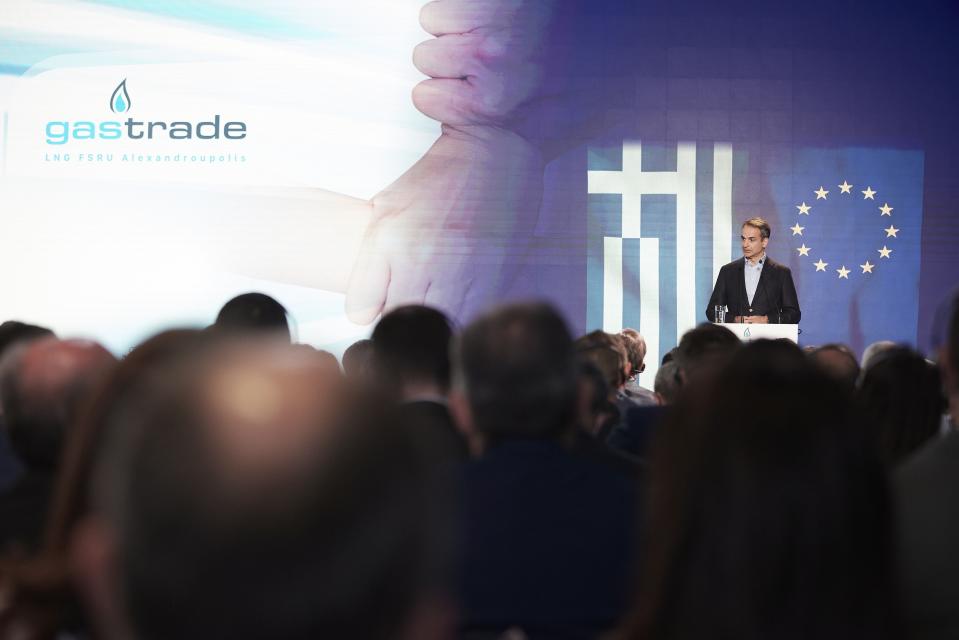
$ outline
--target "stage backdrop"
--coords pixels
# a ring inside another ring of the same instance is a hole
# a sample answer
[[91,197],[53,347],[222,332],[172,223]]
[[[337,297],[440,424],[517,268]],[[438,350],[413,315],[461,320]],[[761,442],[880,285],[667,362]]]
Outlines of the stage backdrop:
[[786,7],[761,2],[493,1],[248,2],[6,1],[0,9],[0,268],[3,274],[0,316],[48,324],[63,334],[94,335],[119,352],[165,325],[209,323],[224,300],[244,290],[266,290],[290,308],[302,340],[340,352],[385,308],[411,301],[439,305],[463,322],[496,301],[534,296],[549,298],[563,310],[574,330],[638,328],[651,348],[644,383],[651,385],[659,359],[703,314],[718,268],[737,256],[741,220],[763,215],[774,228],[767,253],[793,270],[803,312],[801,343],[845,342],[858,351],[873,340],[890,339],[925,346],[933,309],[959,276],[955,106],[959,97],[957,9],[953,2],[839,4],[813,1]]

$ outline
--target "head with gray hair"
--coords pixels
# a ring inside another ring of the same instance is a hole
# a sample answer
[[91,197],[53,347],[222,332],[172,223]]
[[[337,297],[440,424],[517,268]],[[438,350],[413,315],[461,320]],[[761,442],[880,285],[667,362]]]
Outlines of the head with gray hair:
[[654,391],[660,399],[662,405],[674,403],[681,388],[681,382],[679,376],[679,367],[677,363],[671,360],[660,367],[657,372],[654,383]]
[[860,361],[861,373],[864,374],[866,370],[876,357],[883,352],[896,347],[896,343],[888,340],[881,340],[869,344],[864,350]]
[[631,375],[637,375],[642,372],[645,368],[644,362],[647,351],[647,345],[642,335],[634,329],[630,328],[626,328],[621,331],[627,352],[632,370]]

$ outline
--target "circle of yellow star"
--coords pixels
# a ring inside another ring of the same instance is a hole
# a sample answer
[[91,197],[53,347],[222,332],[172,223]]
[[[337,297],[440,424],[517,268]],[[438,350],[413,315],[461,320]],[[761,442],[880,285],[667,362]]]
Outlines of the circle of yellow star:
[[891,212],[895,209],[888,205],[888,203],[884,203],[883,207],[879,207],[881,213],[882,211],[881,216],[891,216]]
[[868,273],[872,274],[873,267],[876,265],[872,265],[868,260],[863,264],[859,265],[862,269],[862,274]]
[[851,194],[851,190],[853,185],[848,184],[845,179],[844,182],[840,185],[837,186],[841,189],[841,194]]
[[820,258],[818,262],[814,263],[813,263],[816,268],[816,272],[821,271],[825,272],[826,268],[828,265],[828,263],[823,262],[821,258]]
[[797,222],[794,226],[790,228],[792,231],[793,236],[797,235],[803,235],[803,230],[806,228],[801,226]]
[[812,248],[806,247],[804,243],[801,247],[797,248],[797,252],[798,251],[800,256],[808,256],[809,252]]
[[846,269],[844,265],[842,265],[841,268],[836,270],[838,272],[839,276],[840,279],[844,279],[842,278],[848,279],[848,275],[850,272],[850,270]]
[[874,197],[877,192],[871,189],[871,186],[867,186],[867,189],[861,192],[862,193],[864,194],[864,199],[869,199],[874,200],[875,198]]
[[825,200],[827,195],[829,192],[828,190],[824,190],[823,186],[821,185],[819,189],[813,192],[817,194],[817,200],[819,199],[823,199]]
[[889,249],[884,245],[882,249],[878,250],[877,250],[880,254],[880,258],[889,258],[892,251],[893,250]]
[[796,207],[799,211],[799,215],[808,215],[811,207],[803,201],[801,205],[797,205]]
[[890,227],[884,230],[887,234],[887,238],[890,237],[898,237],[896,233],[900,230],[891,225]]

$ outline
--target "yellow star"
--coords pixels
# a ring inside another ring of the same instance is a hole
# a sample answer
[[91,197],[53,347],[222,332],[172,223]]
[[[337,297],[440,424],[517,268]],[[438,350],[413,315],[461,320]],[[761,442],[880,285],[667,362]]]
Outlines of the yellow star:
[[864,199],[870,199],[874,200],[874,196],[877,192],[871,189],[871,186],[867,186],[867,189],[861,192],[862,193],[864,194]]
[[821,258],[820,258],[818,262],[814,263],[813,263],[816,267],[816,272],[821,271],[825,272],[826,268],[828,265],[828,263],[823,262]]
[[797,205],[796,207],[799,211],[800,216],[801,215],[808,215],[811,207],[808,205],[803,201],[801,205]]
[[890,237],[898,237],[896,233],[900,230],[891,225],[890,227],[884,230],[887,234],[887,238]]
[[838,272],[839,276],[840,279],[844,279],[842,278],[848,279],[848,275],[850,272],[850,270],[846,269],[844,265],[842,265],[841,268],[836,270]]
[[882,249],[878,250],[877,250],[880,254],[880,258],[889,258],[892,251],[893,250],[889,249],[884,245]]
[[894,209],[895,208],[889,207],[888,203],[884,203],[883,207],[878,208],[882,211],[881,216],[891,216],[891,213]]
[[813,192],[817,194],[817,200],[819,199],[823,199],[825,200],[827,195],[829,192],[828,190],[824,190],[823,186],[821,185],[819,189]]
[[872,274],[872,270],[875,265],[872,265],[868,260],[864,263],[866,264],[859,265],[862,269],[862,274],[868,273]]
[[802,235],[805,228],[805,227],[800,226],[797,221],[796,225],[790,228],[792,231],[794,236],[797,235]]
[[801,247],[797,248],[797,252],[798,251],[800,256],[808,256],[808,254],[811,249],[812,248],[806,247],[804,243]]
[[851,189],[853,185],[848,184],[847,181],[844,180],[843,184],[837,186],[841,189],[841,194],[851,194]]

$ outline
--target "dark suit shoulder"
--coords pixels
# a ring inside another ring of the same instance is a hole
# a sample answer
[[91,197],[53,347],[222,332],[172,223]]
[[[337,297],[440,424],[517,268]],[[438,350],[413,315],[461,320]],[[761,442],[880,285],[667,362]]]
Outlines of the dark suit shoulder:
[[450,414],[447,406],[441,403],[428,400],[420,400],[400,404],[398,408],[398,417],[416,434],[424,446],[442,459],[454,459],[465,460],[468,456],[468,447],[465,437],[457,428]]
[[952,480],[959,480],[959,433],[951,432],[942,438],[934,439],[922,447],[895,470],[893,478],[894,485],[905,491],[920,487],[941,488],[945,490],[951,490],[952,482],[944,483],[942,478],[953,476]]
[[789,267],[772,259],[771,257],[767,256],[765,266],[772,269],[784,272],[791,272]]
[[720,273],[735,269],[743,265],[743,261],[742,257],[732,261],[722,266],[720,270]]

